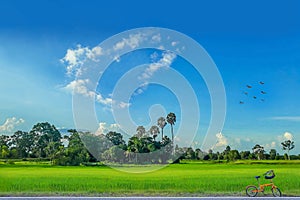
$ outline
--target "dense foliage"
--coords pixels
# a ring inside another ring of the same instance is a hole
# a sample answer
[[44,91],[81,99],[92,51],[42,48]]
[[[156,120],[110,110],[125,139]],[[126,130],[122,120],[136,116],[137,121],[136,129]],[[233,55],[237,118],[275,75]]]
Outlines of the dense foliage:
[[33,159],[48,160],[55,165],[77,165],[100,161],[104,163],[160,164],[173,162],[174,163],[178,162],[183,159],[194,160],[234,161],[239,160],[267,160],[300,159],[300,155],[289,155],[289,151],[293,149],[295,145],[293,141],[286,141],[282,142],[283,150],[287,150],[287,154],[279,155],[275,148],[266,153],[263,146],[256,144],[250,151],[240,151],[233,149],[228,146],[221,152],[214,152],[211,150],[205,152],[198,148],[194,149],[191,147],[180,147],[174,144],[173,140],[165,135],[161,137],[157,137],[169,122],[172,134],[176,119],[175,113],[170,113],[166,119],[162,117],[158,119],[157,124],[151,127],[148,132],[143,126],[137,126],[136,134],[129,138],[127,142],[123,139],[123,134],[111,131],[106,134],[95,135],[88,132],[79,132],[76,130],[68,130],[68,134],[62,136],[55,126],[45,122],[34,125],[31,131],[27,132],[21,131],[16,131],[12,136],[0,135],[0,159]]

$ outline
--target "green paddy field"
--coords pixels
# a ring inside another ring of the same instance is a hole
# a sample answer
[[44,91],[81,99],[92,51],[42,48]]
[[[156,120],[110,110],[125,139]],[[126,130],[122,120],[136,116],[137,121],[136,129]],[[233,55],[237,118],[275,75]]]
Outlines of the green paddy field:
[[[247,162],[223,163],[207,163],[187,162],[180,164],[175,164],[169,165],[159,170],[146,173],[128,173],[104,166],[89,166],[67,167],[52,166],[46,163],[29,163],[23,162],[12,164],[0,163],[0,196],[42,196],[46,195],[57,196],[163,196],[245,196],[245,187],[250,184],[257,184],[254,176],[263,174],[267,170],[273,169],[276,174],[274,182],[281,190],[284,196],[300,196],[300,161],[264,161],[259,162],[245,161]],[[124,170],[130,169],[132,171],[149,168],[154,166],[122,166]],[[271,195],[269,188],[264,195]]]

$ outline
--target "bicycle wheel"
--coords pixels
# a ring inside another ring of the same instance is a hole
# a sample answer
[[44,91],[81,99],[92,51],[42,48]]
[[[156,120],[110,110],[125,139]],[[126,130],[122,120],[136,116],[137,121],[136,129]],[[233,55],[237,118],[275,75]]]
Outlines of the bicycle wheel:
[[250,197],[255,197],[257,195],[258,191],[257,187],[253,185],[249,185],[251,186],[247,186],[246,189],[246,194]]
[[282,194],[279,188],[272,188],[272,193],[274,197],[281,197],[282,195]]

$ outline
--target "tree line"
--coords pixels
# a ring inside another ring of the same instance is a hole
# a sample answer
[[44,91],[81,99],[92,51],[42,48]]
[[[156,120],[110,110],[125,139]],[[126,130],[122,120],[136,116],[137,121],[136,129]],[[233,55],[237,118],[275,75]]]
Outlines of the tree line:
[[[194,149],[191,147],[180,147],[174,144],[174,138],[173,127],[176,121],[176,115],[173,113],[169,113],[166,118],[160,117],[157,121],[157,125],[153,125],[148,131],[142,126],[138,126],[134,135],[125,141],[122,134],[111,131],[105,134],[96,135],[88,132],[81,132],[73,129],[68,130],[69,134],[62,136],[55,126],[47,122],[37,123],[29,132],[17,131],[12,136],[0,135],[0,158],[5,160],[14,159],[27,159],[48,160],[54,165],[76,165],[92,163],[99,161],[106,163],[152,164],[177,163],[182,159],[197,160],[226,161],[246,160],[248,159],[267,160],[300,159],[300,155],[290,155],[289,153],[295,146],[294,141],[288,140],[281,142],[282,149],[286,151],[285,155],[281,155],[273,148],[267,153],[262,145],[256,144],[250,151],[238,151],[228,146],[221,152],[213,152],[213,149],[206,152],[198,148]],[[166,124],[170,124],[171,134],[171,138],[163,134]],[[161,133],[161,137],[157,136]]]

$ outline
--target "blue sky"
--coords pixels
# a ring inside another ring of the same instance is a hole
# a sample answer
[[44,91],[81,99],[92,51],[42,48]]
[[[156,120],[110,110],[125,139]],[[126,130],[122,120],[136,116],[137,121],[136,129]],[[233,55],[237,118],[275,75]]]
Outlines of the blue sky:
[[[0,104],[0,133],[10,134],[19,129],[28,130],[37,122],[47,121],[61,128],[74,128],[71,89],[87,84],[84,80],[80,83],[73,74],[68,74],[67,68],[71,63],[71,55],[79,56],[75,68],[79,65],[84,56],[97,53],[97,46],[106,39],[121,32],[131,29],[143,27],[161,27],[178,31],[192,38],[203,46],[215,63],[222,77],[226,93],[227,106],[226,119],[222,133],[209,133],[216,136],[215,150],[222,150],[227,144],[240,149],[249,149],[257,143],[264,145],[266,149],[275,148],[280,150],[280,141],[290,138],[294,139],[297,147],[291,153],[300,153],[299,137],[300,131],[299,87],[300,83],[300,1],[292,1],[191,1],[187,4],[170,1],[152,1],[147,3],[139,1],[24,1],[0,1],[0,89],[1,93]],[[126,73],[138,65],[161,63],[167,52],[153,49],[145,49],[129,53],[112,63],[102,77],[93,97],[98,97],[95,106],[100,132],[112,129],[120,130],[111,113],[111,94],[117,81]],[[181,120],[180,102],[169,88],[153,84],[137,89],[129,101],[122,104],[124,108],[128,108],[136,125],[143,125],[149,128],[162,113],[175,112],[179,118],[176,126],[180,126]],[[192,145],[200,146],[206,133],[211,113],[210,95],[202,78],[184,58],[177,55],[168,59],[161,71],[175,69],[188,80],[196,94],[201,114],[199,129]],[[177,137],[177,142],[185,146],[186,137]],[[254,86],[250,89],[245,88],[247,84]],[[265,95],[260,94],[261,90],[266,91]],[[169,134],[169,127],[166,127],[166,134]],[[258,82],[263,80],[263,86]],[[150,75],[157,76],[158,72]],[[176,87],[176,80],[172,80]]]

